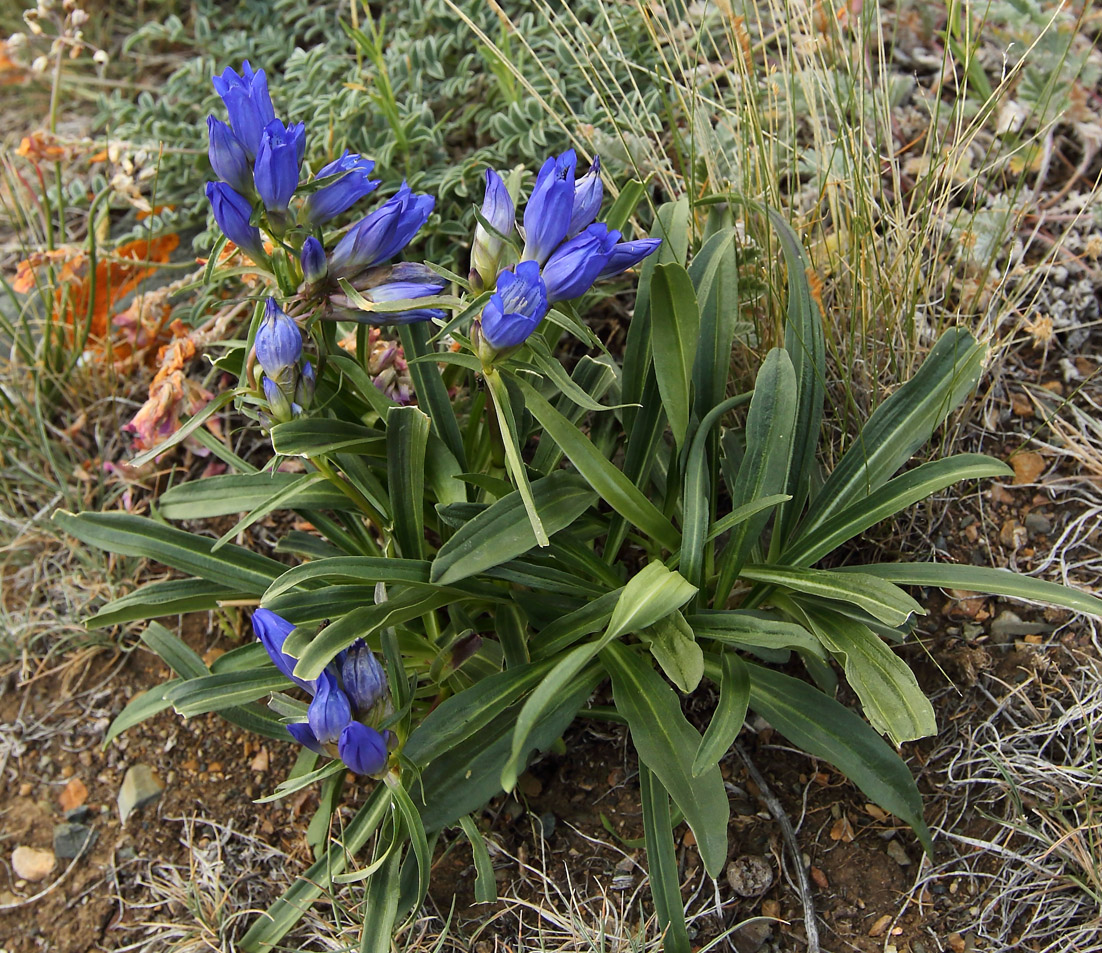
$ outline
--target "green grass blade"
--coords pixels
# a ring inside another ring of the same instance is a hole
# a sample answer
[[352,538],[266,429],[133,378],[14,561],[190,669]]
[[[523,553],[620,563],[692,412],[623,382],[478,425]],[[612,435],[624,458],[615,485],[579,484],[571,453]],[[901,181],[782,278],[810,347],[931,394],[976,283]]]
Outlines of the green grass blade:
[[348,507],[348,496],[331,486],[319,483],[317,474],[297,474],[278,472],[261,472],[253,474],[227,474],[179,484],[165,491],[156,501],[159,515],[168,520],[202,519],[251,511],[262,506],[276,494],[289,493],[282,501],[287,508],[343,509]]
[[458,820],[472,850],[472,858],[476,873],[474,893],[476,903],[494,903],[498,897],[493,865],[484,838],[478,829],[471,815],[465,815]]
[[267,602],[294,588],[315,589],[322,583],[340,581],[374,586],[378,582],[391,583],[428,584],[431,564],[427,560],[404,559],[395,557],[334,556],[310,561],[288,569],[275,579],[264,594],[263,601]]
[[461,434],[450,395],[435,364],[430,362],[413,363],[414,359],[433,353],[428,341],[429,329],[424,321],[412,324],[399,326],[399,336],[406,355],[410,362],[409,369],[421,409],[431,417],[433,430],[449,449],[462,470],[469,469],[466,458]]

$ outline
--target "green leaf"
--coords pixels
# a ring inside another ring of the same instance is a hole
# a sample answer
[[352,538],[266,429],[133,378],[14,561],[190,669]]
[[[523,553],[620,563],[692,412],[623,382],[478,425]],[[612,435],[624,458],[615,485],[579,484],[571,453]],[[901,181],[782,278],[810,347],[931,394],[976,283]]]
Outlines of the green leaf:
[[393,774],[389,773],[383,778],[392,791],[394,802],[397,807],[417,865],[418,876],[415,907],[419,908],[427,895],[432,859],[423,822],[416,806],[400,780]]
[[691,774],[692,759],[702,739],[682,714],[678,697],[647,661],[615,640],[603,649],[602,660],[611,674],[616,708],[627,720],[641,762],[654,772],[683,813],[696,838],[701,858],[710,876],[719,877],[726,863],[729,805],[718,765],[695,778]]
[[739,278],[736,250],[737,230],[729,225],[710,236],[693,258],[689,271],[700,308],[700,331],[693,369],[696,415],[701,418],[722,401],[729,376],[733,344],[740,319]]
[[680,880],[670,812],[670,797],[660,781],[645,763],[640,763],[639,770],[641,803],[650,886],[659,928],[663,934],[663,953],[689,953],[691,948],[686,925],[684,905],[680,892]]
[[878,636],[867,627],[828,610],[803,609],[804,614],[815,635],[842,664],[847,680],[860,699],[866,716],[874,728],[887,735],[895,745],[936,734],[937,726],[933,707],[921,689],[913,672]]
[[683,529],[680,556],[680,571],[692,585],[700,586],[704,569],[704,550],[705,536],[712,503],[712,462],[708,450],[713,441],[712,430],[724,414],[750,400],[751,396],[744,394],[727,399],[708,411],[697,428],[685,458],[685,473],[682,496],[683,513],[682,522]]
[[742,659],[731,650],[720,654],[720,696],[717,706],[694,757],[691,772],[694,778],[717,765],[734,743],[745,721],[750,698],[750,673]]
[[402,754],[416,765],[427,765],[446,752],[479,733],[507,709],[512,706],[547,674],[551,667],[550,663],[539,663],[509,669],[481,680],[463,691],[446,699],[429,713],[407,741]]
[[525,397],[526,405],[545,430],[544,438],[554,440],[597,494],[628,521],[671,551],[679,548],[680,538],[674,527],[652,502],[567,419],[562,415],[527,382],[518,380]]
[[151,622],[141,634],[142,641],[164,661],[174,673],[184,679],[194,679],[208,675],[208,669],[201,657],[176,635],[157,622]]
[[878,489],[858,500],[812,530],[800,534],[794,543],[784,550],[780,560],[787,565],[800,566],[810,565],[868,528],[955,483],[967,479],[978,479],[1012,474],[1012,469],[1002,462],[980,454],[960,454],[923,464],[888,481]]
[[327,357],[327,362],[338,370],[345,379],[350,382],[354,390],[375,412],[383,420],[390,408],[398,405],[375,386],[374,381],[363,367],[350,355],[332,351]]
[[472,858],[476,873],[474,892],[476,903],[494,903],[498,897],[492,862],[487,849],[485,840],[470,815],[465,815],[458,820],[472,850]]
[[652,654],[668,678],[683,692],[688,694],[694,691],[703,677],[703,652],[696,642],[693,631],[679,612],[675,612],[638,632],[640,640],[649,647]]
[[1031,602],[1060,606],[1084,614],[1102,618],[1102,599],[1069,587],[1002,569],[955,564],[926,562],[902,562],[840,567],[838,572],[866,574],[901,585],[935,586],[1003,596]]
[[[442,589],[434,591],[405,590],[383,602],[354,609],[323,629],[303,647],[294,671],[297,677],[309,680],[317,678],[334,657],[358,638],[370,639],[379,630],[400,624],[449,604],[462,602],[467,594],[454,589]],[[284,648],[290,655],[299,650],[298,631],[289,636]]]
[[341,451],[372,455],[381,462],[385,457],[386,449],[385,435],[377,430],[343,420],[304,416],[273,426],[270,432],[273,448],[277,453],[289,456],[314,457]]
[[294,588],[317,589],[318,583],[339,581],[357,583],[373,586],[380,582],[387,583],[428,584],[430,563],[425,560],[378,557],[348,556],[336,556],[319,559],[290,568],[273,581],[265,593],[262,601],[266,603]]
[[416,406],[392,407],[387,416],[386,442],[387,450],[387,472],[394,533],[402,556],[412,559],[422,559],[424,554],[424,500],[425,462],[430,426],[430,419]]
[[249,598],[250,594],[235,591],[204,579],[173,579],[147,583],[130,593],[109,602],[100,608],[85,624],[90,628],[113,626],[137,620],[180,615],[190,612],[214,610],[222,600],[230,601]]
[[288,681],[285,675],[273,668],[255,672],[231,672],[188,679],[165,693],[165,697],[181,716],[189,717],[245,704],[270,693],[287,687]]
[[746,579],[782,587],[810,595],[854,604],[885,624],[895,627],[905,624],[912,614],[925,615],[927,611],[899,588],[872,574],[828,570],[795,568],[761,565],[752,565],[744,568],[741,574]]
[[[616,379],[618,370],[611,358],[604,357],[594,358],[586,354],[576,364],[571,374],[571,380],[578,389],[596,399],[602,398],[608,391]],[[545,474],[555,470],[562,458],[562,451],[553,441],[547,440],[539,443],[531,459],[531,468]],[[584,414],[584,408],[561,393],[555,404],[556,409],[574,424]]]
[[773,494],[744,504],[733,509],[727,514],[713,523],[704,541],[710,541],[714,539],[758,513],[772,508],[792,498],[787,494]]
[[359,949],[360,953],[391,953],[393,946],[393,936],[398,914],[402,861],[402,849],[393,849],[389,846],[379,848],[386,851],[386,858],[375,874],[368,880],[361,913],[362,921]]
[[418,357],[434,353],[429,341],[429,330],[424,322],[399,326],[399,333],[405,354],[410,363],[410,371],[421,409],[427,413],[431,419],[433,429],[454,457],[461,471],[469,469],[467,462],[462,439],[451,398],[436,366],[430,363],[414,363]]
[[[731,502],[732,508],[739,508],[767,496],[783,491],[787,483],[792,456],[798,404],[797,382],[790,358],[786,351],[776,348],[770,351],[758,374],[746,421],[746,453],[740,466]],[[716,607],[725,604],[735,580],[770,518],[769,510],[763,510],[733,527],[720,561],[714,600]]]
[[766,213],[781,242],[788,275],[788,303],[785,330],[785,349],[790,358],[796,379],[797,406],[791,458],[786,485],[775,489],[793,497],[778,513],[773,536],[780,542],[788,538],[798,518],[809,493],[811,476],[815,472],[825,393],[825,346],[821,315],[808,278],[811,266],[796,234],[776,211],[766,208]]
[[954,328],[943,334],[913,378],[905,383],[876,409],[855,441],[829,476],[809,508],[800,530],[801,537],[808,538],[829,519],[881,487],[930,437],[935,428],[975,389],[987,350],[964,328]]
[[622,231],[646,193],[646,187],[640,181],[633,179],[622,185],[619,194],[606,215],[604,220],[608,228]]
[[[751,706],[791,742],[814,757],[821,758],[836,767],[873,801],[911,826],[928,853],[932,855],[932,840],[922,814],[922,800],[909,769],[882,737],[859,716],[805,682],[744,660],[750,671]],[[706,660],[706,671],[710,679],[720,677],[718,661]]]
[[658,385],[677,447],[681,448],[685,441],[689,425],[692,369],[700,331],[700,315],[692,282],[686,269],[680,264],[658,264],[655,269],[650,288],[650,306],[653,346],[653,359]]
[[[449,585],[510,561],[534,548],[537,542],[531,523],[525,516],[525,506],[520,494],[515,492],[496,502],[465,524],[441,547],[432,564],[431,582],[441,585]],[[597,497],[582,479],[563,471],[557,471],[531,484],[532,502],[549,536],[569,526],[596,502]]]
[[343,831],[340,842],[331,844],[325,855],[300,876],[266,912],[255,919],[239,942],[240,948],[247,953],[270,953],[319,897],[330,888],[334,876],[343,872],[351,858],[361,849],[391,812],[391,794],[386,785],[379,784]]
[[594,399],[590,392],[578,385],[566,371],[558,360],[549,351],[546,344],[541,337],[534,335],[528,342],[536,364],[556,386],[562,395],[582,409],[598,412],[619,409],[619,405],[613,406],[606,406]]
[[282,500],[287,508],[343,509],[348,507],[348,498],[329,484],[318,484],[318,475],[275,472],[259,472],[251,474],[232,474],[210,477],[179,484],[169,489],[158,498],[157,507],[161,516],[170,520],[203,519],[255,510],[280,493],[291,493]]
[[667,569],[661,562],[653,561],[642,568],[624,587],[614,610],[608,627],[609,637],[614,638],[629,632],[636,632],[657,622],[676,610],[693,596],[697,590],[678,573]]
[[79,515],[59,510],[52,518],[62,529],[86,543],[109,552],[152,559],[190,575],[197,576],[251,595],[258,595],[286,568],[277,561],[234,545],[223,546],[217,553],[212,553],[213,540],[164,525],[150,519],[123,513],[84,513]]
[[825,659],[826,653],[821,643],[802,625],[777,619],[766,613],[747,610],[700,611],[692,615],[687,620],[698,637],[711,639],[742,648],[764,648],[774,650],[788,650],[793,649]]

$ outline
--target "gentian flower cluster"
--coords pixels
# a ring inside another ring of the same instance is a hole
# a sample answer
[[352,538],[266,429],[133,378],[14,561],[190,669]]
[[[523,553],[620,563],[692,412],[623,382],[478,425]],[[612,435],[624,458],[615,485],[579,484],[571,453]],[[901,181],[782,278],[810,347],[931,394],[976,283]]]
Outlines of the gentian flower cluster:
[[638,263],[657,249],[660,239],[624,241],[620,232],[595,221],[603,196],[599,158],[595,158],[587,173],[576,178],[577,159],[572,149],[559,156],[548,158],[541,168],[524,212],[524,243],[517,265],[503,269],[510,251],[508,242],[515,228],[515,210],[505,184],[495,171],[487,169],[485,199],[480,213],[482,221],[476,227],[472,250],[471,283],[475,290],[494,287],[493,293],[472,333],[482,360],[487,364],[526,341],[554,303],[579,297],[597,281],[620,274]]
[[227,238],[261,265],[269,262],[263,232],[267,232],[278,245],[295,253],[287,268],[302,272],[301,292],[317,303],[327,304],[322,316],[376,324],[405,323],[443,315],[436,309],[416,309],[410,312],[368,312],[340,292],[338,279],[347,279],[361,296],[371,302],[389,302],[438,294],[446,284],[425,266],[385,266],[406,247],[427,220],[436,202],[432,196],[415,193],[404,183],[395,196],[347,230],[328,252],[323,227],[374,191],[380,183],[370,178],[375,162],[348,151],[319,170],[310,182],[301,181],[305,147],[305,124],[286,124],[276,118],[263,69],[254,71],[246,60],[240,74],[228,68],[213,82],[227,109],[229,124],[212,115],[208,119],[210,164],[220,181],[209,182],[206,191],[217,223]]
[[294,626],[274,612],[262,608],[254,611],[252,618],[254,631],[278,669],[292,681],[312,695],[306,721],[287,725],[288,732],[295,741],[317,753],[339,758],[356,774],[381,776],[387,765],[389,748],[394,739],[390,731],[380,732],[374,725],[388,713],[389,697],[385,673],[378,659],[361,639],[345,650],[315,680],[307,681],[293,675],[296,660],[283,651],[283,645]]

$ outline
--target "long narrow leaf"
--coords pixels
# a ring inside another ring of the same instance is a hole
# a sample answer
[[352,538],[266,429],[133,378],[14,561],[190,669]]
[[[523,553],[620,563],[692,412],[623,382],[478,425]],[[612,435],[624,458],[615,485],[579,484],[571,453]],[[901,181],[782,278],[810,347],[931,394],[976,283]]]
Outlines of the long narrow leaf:
[[650,306],[654,368],[663,402],[678,449],[684,444],[689,426],[692,368],[696,353],[700,327],[700,314],[693,285],[688,273],[680,264],[661,264],[656,267],[650,288]]
[[390,490],[390,510],[395,535],[401,555],[410,559],[421,559],[424,554],[424,502],[425,462],[430,426],[430,419],[415,406],[391,408],[387,416],[387,473]]
[[663,953],[688,953],[691,949],[686,925],[684,905],[681,897],[679,872],[673,836],[673,825],[670,813],[670,798],[659,778],[642,762],[639,768],[641,803],[651,891],[659,927],[663,932]]
[[720,656],[720,695],[718,704],[693,759],[692,774],[694,779],[718,763],[734,743],[745,720],[750,699],[750,673],[744,662],[732,651],[726,651]]

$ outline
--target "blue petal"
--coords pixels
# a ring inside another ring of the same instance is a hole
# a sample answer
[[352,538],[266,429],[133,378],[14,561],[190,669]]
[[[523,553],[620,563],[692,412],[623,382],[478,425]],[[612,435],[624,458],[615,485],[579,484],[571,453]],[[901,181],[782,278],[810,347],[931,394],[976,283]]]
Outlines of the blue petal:
[[619,243],[612,248],[605,264],[595,280],[601,280],[618,275],[637,264],[656,250],[660,245],[662,240],[657,238],[650,238]]
[[227,124],[212,116],[208,117],[209,160],[216,175],[238,192],[248,192],[253,186],[252,169],[244,147]]
[[308,723],[295,723],[286,725],[287,730],[293,739],[303,746],[318,754],[324,755],[328,753],[324,747],[314,734]]
[[599,223],[590,226],[579,235],[563,244],[548,261],[542,272],[549,302],[572,299],[581,295],[590,288],[605,265],[612,249],[620,237],[619,231],[609,231],[606,225]]
[[255,162],[254,173],[255,187],[268,211],[284,212],[298,185],[299,177],[299,140],[303,135],[304,125],[285,127],[279,120],[274,120],[264,130]]
[[257,261],[263,261],[266,256],[264,251],[259,229],[251,224],[252,204],[228,185],[221,182],[207,182],[206,194],[210,202],[215,219],[220,228],[227,238]]
[[303,346],[302,335],[295,321],[280,308],[273,298],[269,297],[266,302],[265,314],[257,331],[254,342],[257,360],[263,370],[270,376],[276,379],[281,378],[287,369],[296,365],[302,354]]
[[574,198],[574,182],[576,163],[575,153],[572,149],[557,158],[549,158],[542,167],[524,213],[525,245],[521,256],[522,260],[535,260],[542,265],[566,236],[570,225]]
[[252,614],[252,624],[254,632],[265,648],[272,661],[281,672],[301,687],[313,692],[314,683],[296,677],[293,673],[297,660],[283,651],[282,647],[287,637],[294,628],[292,624],[268,609],[258,608]]
[[308,709],[308,721],[311,731],[322,744],[335,742],[352,718],[351,704],[348,697],[337,685],[335,677],[326,670],[317,680],[316,694]]
[[342,731],[338,745],[338,751],[341,758],[354,773],[367,775],[377,775],[385,768],[388,758],[386,741],[379,732],[359,722],[351,722]]
[[600,157],[594,157],[589,171],[575,182],[573,203],[570,222],[566,237],[571,238],[578,234],[594,221],[599,211],[603,197],[603,188],[600,176]]

